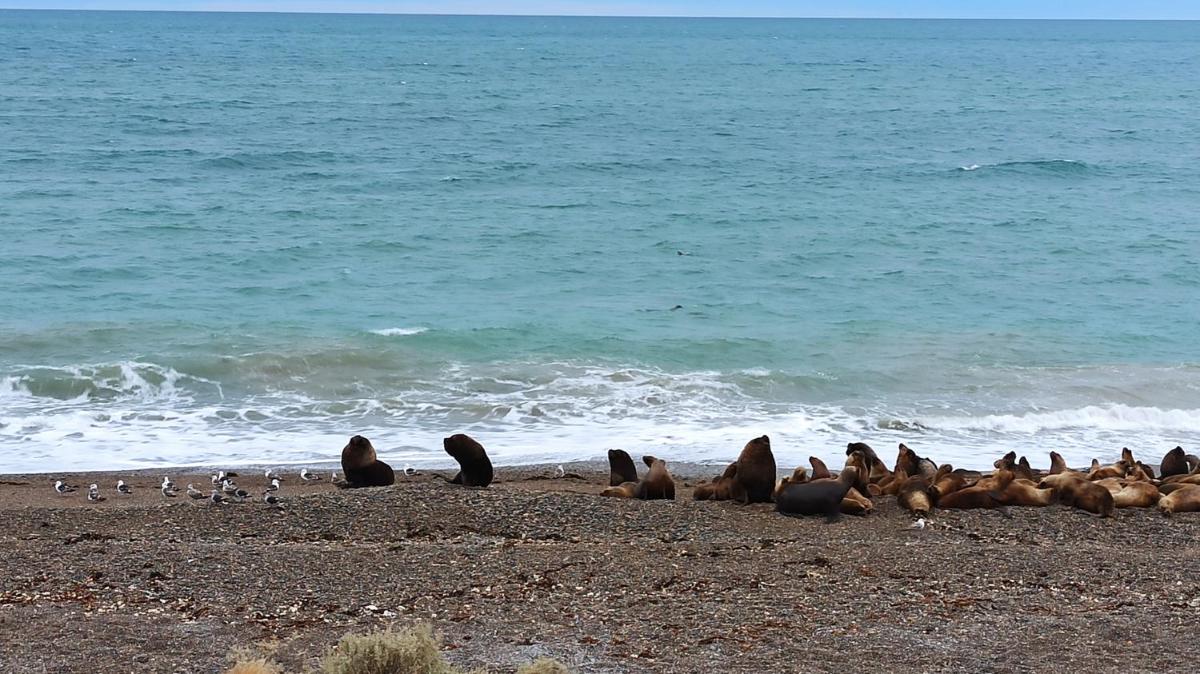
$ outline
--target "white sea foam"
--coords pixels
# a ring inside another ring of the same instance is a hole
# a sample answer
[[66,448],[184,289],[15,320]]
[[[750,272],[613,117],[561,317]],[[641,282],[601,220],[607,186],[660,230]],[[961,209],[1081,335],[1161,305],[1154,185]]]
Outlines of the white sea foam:
[[408,336],[420,334],[425,332],[429,329],[425,327],[404,328],[406,327],[395,327],[391,328],[377,329],[368,331],[375,335],[385,336]]
[[1178,409],[1161,409],[1154,407],[1134,407],[1119,404],[1104,406],[1088,406],[1075,409],[1031,412],[1022,414],[985,415],[978,417],[933,417],[917,421],[933,430],[942,429],[961,431],[989,431],[1030,434],[1051,431],[1089,430],[1137,432],[1146,431],[1167,431],[1190,432],[1200,428],[1200,410]]

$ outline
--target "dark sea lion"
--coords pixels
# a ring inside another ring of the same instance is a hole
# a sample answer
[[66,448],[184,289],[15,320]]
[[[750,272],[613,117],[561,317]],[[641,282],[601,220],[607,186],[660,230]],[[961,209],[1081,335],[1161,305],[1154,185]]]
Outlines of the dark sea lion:
[[1157,504],[1159,511],[1166,515],[1179,512],[1193,512],[1200,511],[1200,485],[1185,485],[1162,497]]
[[1145,477],[1145,479],[1152,480],[1156,479],[1155,473],[1152,467],[1139,461],[1136,464],[1137,467]]
[[1059,474],[1045,477],[1038,485],[1039,488],[1052,488],[1054,492],[1054,498],[1057,503],[1074,507],[1106,517],[1112,517],[1115,507],[1113,496],[1105,487],[1082,478],[1077,475],[1065,474]]
[[847,445],[846,456],[852,455],[855,452],[859,452],[863,455],[865,462],[869,467],[869,473],[867,477],[868,482],[877,484],[886,479],[890,479],[891,473],[872,448],[864,442],[854,442]]
[[817,457],[813,456],[810,456],[809,461],[812,467],[811,480],[830,478],[834,477],[823,461]]
[[675,485],[672,477],[667,469],[665,461],[651,456],[644,456],[643,461],[648,465],[650,469],[646,476],[637,482],[627,482],[604,490],[600,495],[647,500],[675,500]]
[[842,470],[837,479],[831,479],[812,481],[800,484],[789,484],[780,493],[776,499],[776,511],[786,515],[822,515],[831,520],[837,518],[841,513],[842,503],[856,478],[857,468],[848,465]]
[[1161,461],[1159,475],[1163,479],[1176,475],[1185,474],[1190,472],[1190,467],[1187,461],[1185,452],[1181,446],[1177,447],[1167,452]]
[[620,449],[609,449],[607,454],[610,466],[610,486],[617,486],[627,482],[637,482],[638,476],[634,462],[630,455],[624,450]]
[[460,466],[460,472],[451,480],[451,484],[459,484],[472,487],[487,487],[492,481],[494,476],[493,467],[482,445],[466,434],[456,434],[444,439],[443,443],[446,453],[456,459]]
[[771,449],[769,437],[764,435],[750,441],[745,445],[738,458],[733,495],[734,499],[744,504],[766,502],[771,502],[776,485],[776,463]]
[[693,500],[728,500],[732,498],[732,491],[737,468],[737,462],[730,464],[720,476],[712,479],[709,483],[698,485],[693,492]]
[[1020,479],[1034,480],[1035,475],[1028,460],[1025,456],[1021,456],[1014,472],[1017,478]]
[[386,463],[378,460],[375,449],[368,439],[360,435],[354,435],[341,452],[341,464],[345,479],[344,486],[349,488],[386,486],[394,484],[395,478],[393,469]]

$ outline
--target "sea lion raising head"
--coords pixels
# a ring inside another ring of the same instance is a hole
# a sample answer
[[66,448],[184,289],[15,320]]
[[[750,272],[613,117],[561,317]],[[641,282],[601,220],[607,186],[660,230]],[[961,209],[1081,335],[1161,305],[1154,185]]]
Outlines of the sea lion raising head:
[[393,469],[387,464],[377,459],[376,451],[371,443],[366,437],[355,434],[341,452],[341,463],[345,479],[344,486],[352,488],[365,487],[386,486],[394,484],[395,479]]
[[460,471],[450,483],[473,487],[487,487],[492,481],[494,476],[493,467],[482,445],[466,434],[456,434],[444,439],[443,443],[446,453],[456,459],[460,466]]
[[626,482],[620,485],[607,488],[601,492],[602,496],[629,498],[644,500],[675,500],[675,484],[666,466],[666,462],[651,456],[644,456],[643,461],[651,468],[646,476],[637,482]]
[[1163,458],[1160,465],[1160,477],[1164,479],[1175,475],[1190,473],[1190,467],[1186,458],[1187,455],[1181,446],[1177,447],[1167,452]]
[[776,511],[786,515],[822,515],[831,520],[836,519],[841,513],[842,503],[852,486],[857,476],[857,467],[847,466],[842,470],[837,479],[826,479],[797,484],[789,484],[781,491],[776,499]]
[[617,486],[626,482],[636,482],[638,477],[635,465],[631,457],[625,450],[619,449],[609,449],[607,453],[610,466],[610,486]]

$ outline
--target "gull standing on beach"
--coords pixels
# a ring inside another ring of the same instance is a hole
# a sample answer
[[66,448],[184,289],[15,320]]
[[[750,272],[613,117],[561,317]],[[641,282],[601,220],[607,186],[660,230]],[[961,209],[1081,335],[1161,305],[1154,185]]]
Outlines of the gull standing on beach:
[[97,502],[104,501],[106,497],[100,496],[98,484],[94,483],[89,486],[89,490],[88,494],[87,499],[92,502]]
[[280,490],[280,479],[277,477],[271,480],[271,484],[266,488],[266,492],[274,492]]
[[307,468],[302,468],[300,472],[300,478],[305,481],[318,481],[322,479],[320,475],[310,472],[309,472]]
[[281,479],[277,473],[271,469],[264,470],[264,477],[268,480],[273,481],[277,481]]
[[164,476],[161,488],[161,492],[164,497],[175,497],[178,490],[174,484],[170,479],[169,476]]
[[76,491],[76,487],[67,485],[61,480],[56,480],[54,487],[55,491],[59,494],[65,494],[70,493]]
[[417,471],[410,464],[406,464],[403,470],[403,474],[407,477],[415,475]]
[[224,499],[221,493],[217,489],[213,489],[209,498],[209,499],[213,505],[223,503]]
[[238,489],[237,485],[231,480],[226,479],[221,482],[221,491],[226,494],[232,495],[235,494]]
[[190,498],[198,500],[198,499],[202,499],[206,496],[202,492],[194,488],[194,487],[190,482],[187,486],[187,494]]
[[122,480],[118,480],[116,486],[116,490],[121,494],[127,495],[131,495],[132,492],[130,487]]
[[264,492],[263,499],[266,504],[271,505],[279,505],[279,500],[274,494],[269,491]]
[[563,478],[565,475],[565,469],[561,464],[557,466],[554,477],[557,479]]

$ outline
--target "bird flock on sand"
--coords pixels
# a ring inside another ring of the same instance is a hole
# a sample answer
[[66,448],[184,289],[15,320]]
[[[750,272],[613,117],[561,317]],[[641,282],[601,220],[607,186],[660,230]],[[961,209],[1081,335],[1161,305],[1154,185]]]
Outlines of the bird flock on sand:
[[[195,501],[207,501],[213,504],[237,504],[246,503],[252,496],[248,490],[238,486],[235,480],[240,474],[230,471],[221,470],[211,475],[209,491],[200,490],[192,483],[188,483],[183,493],[189,498]],[[284,478],[274,470],[266,469],[263,476],[269,482],[262,492],[258,500],[268,505],[275,506],[282,504],[279,495]],[[162,498],[177,498],[181,491],[169,476],[164,476],[159,488]],[[78,485],[70,485],[60,479],[54,482],[54,491],[60,495],[69,495],[78,491]],[[87,498],[88,502],[102,502],[107,500],[107,496],[102,495],[98,484],[93,483],[88,486]],[[322,481],[326,478],[303,467],[299,474],[299,480],[308,483]],[[118,479],[115,486],[115,491],[118,496],[131,496],[134,490],[122,479]],[[328,480],[335,485],[339,482],[338,472],[333,472]]]

